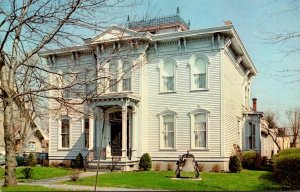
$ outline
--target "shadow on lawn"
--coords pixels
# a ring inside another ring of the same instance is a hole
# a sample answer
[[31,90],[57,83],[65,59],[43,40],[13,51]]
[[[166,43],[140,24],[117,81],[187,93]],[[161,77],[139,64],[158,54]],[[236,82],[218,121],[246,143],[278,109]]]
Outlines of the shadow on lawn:
[[[284,190],[285,188],[276,182],[276,180],[273,175],[272,172],[267,172],[263,174],[258,178],[262,181],[267,181],[262,183],[265,183],[259,187],[261,187],[261,190],[277,190],[279,189]],[[270,183],[270,182],[274,183],[273,187],[271,189],[268,183]]]

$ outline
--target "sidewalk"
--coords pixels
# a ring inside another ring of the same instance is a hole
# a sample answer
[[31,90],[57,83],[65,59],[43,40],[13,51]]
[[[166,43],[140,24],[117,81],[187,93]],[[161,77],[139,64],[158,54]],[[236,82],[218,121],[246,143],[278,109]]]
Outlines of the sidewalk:
[[[94,191],[94,186],[71,185],[67,184],[58,184],[61,182],[70,180],[69,176],[65,176],[61,177],[53,178],[37,180],[31,182],[17,183],[20,185],[30,185],[34,186],[35,185],[62,190],[71,191]],[[158,190],[144,189],[137,189],[125,188],[105,187],[97,187],[97,191],[156,191]],[[80,174],[80,178],[92,176],[96,175],[96,172],[84,172]],[[101,172],[98,174],[105,174],[105,172]]]

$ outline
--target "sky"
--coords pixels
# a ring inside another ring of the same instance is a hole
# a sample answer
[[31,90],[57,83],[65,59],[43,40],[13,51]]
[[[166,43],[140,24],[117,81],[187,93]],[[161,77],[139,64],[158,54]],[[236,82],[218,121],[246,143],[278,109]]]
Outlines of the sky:
[[285,41],[276,43],[273,39],[277,34],[284,34],[292,32],[296,32],[300,36],[300,0],[204,0],[153,0],[149,1],[144,1],[143,5],[136,7],[130,11],[131,18],[144,18],[146,13],[151,17],[172,15],[176,13],[177,5],[180,10],[180,16],[186,21],[190,20],[191,24],[191,29],[201,29],[211,27],[223,26],[225,20],[230,20],[235,28],[254,64],[258,71],[258,75],[254,79],[252,85],[251,98],[258,98],[258,111],[266,112],[271,111],[276,113],[279,126],[287,126],[288,121],[285,114],[286,110],[300,108],[300,51],[294,52],[296,46],[300,47],[300,37]]

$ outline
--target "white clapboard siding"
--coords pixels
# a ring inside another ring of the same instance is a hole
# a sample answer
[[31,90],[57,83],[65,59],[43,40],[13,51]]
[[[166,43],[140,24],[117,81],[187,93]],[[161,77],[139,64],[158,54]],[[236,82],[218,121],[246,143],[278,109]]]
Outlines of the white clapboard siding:
[[[148,99],[147,104],[148,114],[147,118],[148,122],[147,126],[143,126],[143,137],[144,145],[143,152],[149,152],[153,158],[178,158],[178,155],[186,152],[186,151],[191,149],[191,134],[190,117],[189,113],[194,110],[199,106],[211,112],[208,119],[208,150],[203,151],[199,150],[193,150],[192,152],[197,158],[214,157],[220,157],[221,144],[220,137],[220,110],[221,106],[220,101],[221,96],[220,89],[220,56],[219,52],[206,51],[201,53],[205,53],[210,60],[210,64],[208,66],[208,91],[190,91],[190,67],[188,66],[189,60],[196,52],[192,53],[168,55],[160,55],[158,56],[150,55],[147,68],[148,68]],[[160,150],[160,126],[158,114],[166,110],[167,108],[177,113],[176,126],[176,150]],[[158,64],[161,59],[170,57],[173,58],[177,61],[176,76],[176,93],[160,93],[159,86],[159,73]]]
[[224,92],[223,96],[224,96],[223,100],[224,110],[224,130],[225,128],[224,137],[224,144],[225,154],[224,152],[225,157],[228,157],[232,154],[233,144],[239,144],[239,138],[241,133],[239,133],[238,120],[241,120],[242,116],[243,94],[244,90],[243,81],[243,77],[239,71],[238,71],[233,62],[225,52],[222,57],[223,61],[223,88]]

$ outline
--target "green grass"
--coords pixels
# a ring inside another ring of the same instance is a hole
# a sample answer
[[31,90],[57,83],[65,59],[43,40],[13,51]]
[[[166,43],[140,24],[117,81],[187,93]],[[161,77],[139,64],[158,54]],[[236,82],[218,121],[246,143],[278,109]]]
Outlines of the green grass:
[[[188,190],[207,191],[214,190],[212,191],[221,190],[249,190],[253,191],[264,190],[277,190],[281,187],[272,181],[272,176],[270,172],[263,171],[259,171],[243,170],[242,172],[237,174],[233,173],[202,173],[201,175],[202,181],[182,180],[170,180],[174,176],[174,172],[167,171],[165,172],[135,172],[113,173],[104,174],[99,176],[98,182],[98,186],[107,187],[117,187],[149,189],[153,189],[160,190],[158,189],[171,190],[181,190],[185,191]],[[95,181],[95,176],[92,177],[82,178],[75,182],[71,181],[63,182],[69,184],[93,186]]]
[[[69,171],[68,170],[63,168],[47,167],[32,167],[33,171],[33,180],[43,179],[56,177],[68,175],[69,173]],[[20,172],[26,167],[17,167],[16,170],[17,181],[21,181],[25,180],[24,175]],[[0,179],[3,179],[4,177],[4,168],[0,168]]]
[[279,158],[287,158],[300,157],[300,148],[291,148],[289,149],[285,149],[279,152]]
[[24,185],[23,185],[18,185],[14,187],[0,187],[0,191],[6,192],[7,191],[57,191],[57,189],[54,189],[41,186]]

